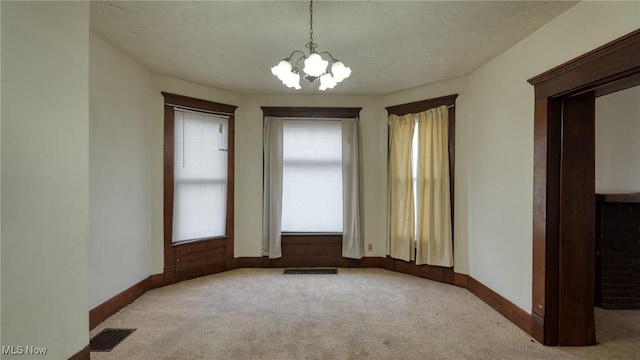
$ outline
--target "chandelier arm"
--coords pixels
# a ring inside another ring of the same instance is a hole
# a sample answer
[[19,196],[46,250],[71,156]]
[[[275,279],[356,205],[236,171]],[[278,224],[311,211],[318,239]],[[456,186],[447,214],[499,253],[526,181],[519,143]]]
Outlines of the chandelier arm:
[[319,55],[326,54],[330,57],[332,61],[336,60],[329,52],[325,51],[321,52],[320,51]]
[[306,59],[306,56],[300,56],[296,61],[291,64],[294,65],[294,68],[299,70],[303,68],[300,66],[300,62],[305,59]]
[[286,58],[288,59],[292,59],[295,54],[297,53],[301,54],[302,59],[303,58],[306,58],[306,54],[303,51],[299,50],[295,50],[289,55],[290,56]]

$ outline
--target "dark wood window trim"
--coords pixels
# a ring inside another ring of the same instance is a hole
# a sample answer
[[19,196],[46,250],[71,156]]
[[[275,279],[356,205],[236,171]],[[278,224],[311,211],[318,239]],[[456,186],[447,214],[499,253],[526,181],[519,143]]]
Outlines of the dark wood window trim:
[[459,95],[457,94],[450,95],[434,98],[419,101],[415,102],[385,107],[389,114],[400,116],[412,113],[419,113],[436,107],[443,106],[455,106],[455,101]]
[[[161,92],[165,100],[164,109],[164,210],[164,270],[169,279],[181,279],[180,272],[192,274],[213,265],[233,258],[234,242],[234,115],[236,106],[218,103],[165,92]],[[227,115],[229,127],[228,141],[227,204],[226,236],[196,239],[172,244],[173,214],[174,177],[173,169],[174,163],[174,111],[176,107],[186,108],[192,110]]]
[[450,199],[451,205],[452,239],[455,234],[453,227],[454,223],[455,175],[455,103],[458,93],[446,96],[428,99],[420,101],[392,106],[386,107],[388,114],[393,115],[401,116],[414,113],[420,113],[435,107],[444,106],[448,106],[448,119],[449,123],[448,130],[448,144],[449,160],[450,182]]
[[[283,257],[279,259],[264,259],[271,266],[298,266],[298,264],[332,264],[326,266],[345,264],[347,260],[341,257],[342,233],[282,232],[282,251]],[[261,107],[264,117],[303,118],[358,118],[362,108],[358,107]]]
[[596,343],[595,324],[593,313],[595,281],[594,277],[595,263],[595,182],[594,120],[593,105],[596,97],[640,84],[640,33],[639,29],[528,80],[534,86],[535,98],[534,125],[533,233],[532,336],[544,345],[590,345]]
[[300,232],[292,231],[290,232],[284,232],[280,233],[283,235],[290,236],[309,236],[326,235],[337,236],[342,235],[342,232]]
[[260,107],[263,111],[263,116],[276,117],[289,117],[312,118],[357,118],[362,108],[358,107]]

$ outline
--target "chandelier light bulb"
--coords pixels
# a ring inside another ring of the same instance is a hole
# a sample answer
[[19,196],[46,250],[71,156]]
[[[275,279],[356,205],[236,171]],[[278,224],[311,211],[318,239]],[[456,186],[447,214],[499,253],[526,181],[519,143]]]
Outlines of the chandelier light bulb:
[[307,75],[318,77],[325,73],[328,65],[328,61],[322,59],[320,55],[316,53],[312,53],[304,62],[305,66],[303,70]]
[[285,59],[286,60],[281,60],[278,65],[278,67],[281,73],[284,73],[289,72],[292,70],[292,66],[290,62]]
[[349,67],[345,67],[344,65],[341,61],[337,60],[333,62],[332,66],[331,71],[333,75],[333,79],[338,83],[350,76],[351,72],[351,70]]
[[276,76],[280,80],[284,82],[284,78],[285,79],[287,74],[291,72],[292,68],[292,66],[290,62],[285,59],[280,61],[278,65],[271,68],[272,74]]
[[330,73],[326,73],[321,76],[320,77],[320,85],[319,90],[323,91],[327,89],[331,89],[336,86],[337,83]]
[[294,75],[290,73],[287,74],[283,74],[282,79],[281,78],[282,83],[288,87],[292,87],[291,84],[292,82],[291,77]]
[[283,82],[287,87],[296,89],[300,89],[301,87],[299,83],[300,81],[300,77],[299,73],[294,72],[290,72],[286,74],[284,79]]

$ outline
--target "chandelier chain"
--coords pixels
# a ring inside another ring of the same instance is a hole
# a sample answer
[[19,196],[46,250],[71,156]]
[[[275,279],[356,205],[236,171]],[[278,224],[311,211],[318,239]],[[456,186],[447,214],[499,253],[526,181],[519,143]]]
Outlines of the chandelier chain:
[[313,44],[313,0],[311,0],[310,3],[310,44]]

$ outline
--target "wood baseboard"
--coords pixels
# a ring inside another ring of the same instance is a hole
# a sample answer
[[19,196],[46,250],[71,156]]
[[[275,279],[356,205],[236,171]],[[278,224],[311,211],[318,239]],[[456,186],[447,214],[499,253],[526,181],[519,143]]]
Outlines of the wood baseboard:
[[71,356],[68,360],[89,360],[90,358],[90,345],[86,345],[84,348],[75,354]]
[[151,276],[144,279],[106,301],[105,302],[90,310],[89,315],[89,326],[90,330],[94,328],[109,317],[134,301],[152,288],[151,285]]
[[544,316],[540,315],[535,312],[533,312],[531,316],[531,331],[530,335],[535,339],[542,344],[547,345],[558,345],[552,343],[544,336],[545,332],[544,325]]
[[221,260],[223,261],[208,264],[201,267],[191,268],[176,270],[175,275],[175,282],[179,282],[199,277],[227,271],[226,264],[226,260]]
[[384,268],[384,266],[386,259],[382,257],[364,257],[361,259],[349,259],[350,267],[355,268]]
[[472,277],[468,275],[468,290],[512,322],[528,334],[531,334],[532,322],[531,315],[506,299]]
[[391,267],[389,268],[389,264],[385,264],[387,265],[386,269],[402,273],[416,276],[431,280],[449,284],[454,284],[454,272],[453,268],[425,265],[416,265],[415,262],[408,262],[401,260],[393,259],[388,257],[387,262],[391,261]]
[[454,274],[454,285],[464,288],[468,289],[468,281],[469,277],[467,274],[455,273]]
[[[213,263],[201,267],[185,269],[166,268],[162,274],[154,274],[128,288],[99,305],[89,311],[89,329],[91,330],[111,316],[134,301],[148,291],[157,288],[198,277],[231,270],[238,267],[236,259],[231,259]],[[227,266],[228,262],[231,267]]]
[[231,270],[239,268],[260,268],[264,267],[263,264],[263,257],[242,257],[229,260],[228,259],[227,264],[228,270]]
[[465,274],[455,273],[452,268],[446,268],[424,265],[418,266],[414,264],[390,258],[376,257],[365,257],[361,259],[348,259],[344,258],[336,264],[333,258],[329,263],[322,263],[319,256],[314,258],[310,261],[305,257],[295,261],[289,260],[285,261],[273,260],[266,257],[245,257],[226,259],[226,261],[211,264],[205,268],[191,271],[177,271],[173,268],[165,269],[165,273],[152,275],[118,294],[90,311],[89,316],[91,330],[103,321],[137,299],[149,290],[169,285],[193,278],[240,268],[270,268],[298,266],[303,267],[323,267],[332,266],[352,268],[380,268],[416,276],[465,288],[493,308],[527,333],[532,334],[532,316],[472,277]]
[[167,270],[166,268],[164,273],[156,274],[150,276],[150,289],[153,289],[163,287],[175,283],[175,270]]

